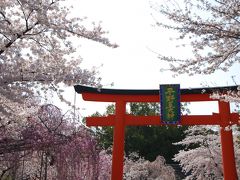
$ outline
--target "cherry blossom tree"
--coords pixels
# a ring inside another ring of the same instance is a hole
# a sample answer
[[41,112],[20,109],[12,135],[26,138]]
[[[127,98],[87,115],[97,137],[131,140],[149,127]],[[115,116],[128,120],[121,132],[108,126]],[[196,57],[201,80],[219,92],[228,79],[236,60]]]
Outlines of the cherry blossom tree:
[[240,47],[239,41],[240,35],[240,28],[239,30],[240,22],[239,16],[240,6],[240,2],[235,0],[199,0],[193,1],[189,0],[179,1],[170,0],[159,5],[153,5],[154,9],[166,17],[170,21],[160,22],[162,21],[157,22],[158,25],[167,29],[176,30],[180,34],[178,39],[182,41],[185,39],[191,46],[193,54],[193,58],[183,59],[179,59],[178,57],[159,55],[160,59],[169,61],[171,64],[170,69],[175,72],[180,73],[187,73],[191,75],[196,74],[209,74],[219,69],[226,71],[235,63],[240,63],[240,55],[239,57]]
[[74,124],[71,118],[74,118],[67,114],[63,115],[60,109],[52,105],[47,105],[41,106],[41,99],[44,94],[48,99],[53,91],[63,100],[61,86],[66,85],[70,86],[74,84],[87,84],[93,86],[97,86],[100,80],[96,77],[97,71],[80,68],[81,58],[76,55],[76,49],[73,44],[73,40],[78,39],[87,39],[115,49],[116,45],[111,43],[105,36],[106,32],[102,28],[100,24],[94,24],[90,27],[86,28],[86,18],[74,18],[71,13],[71,9],[65,6],[67,3],[62,0],[4,0],[0,2],[0,179],[38,179],[42,180],[51,179],[95,179],[106,176],[109,171],[103,172],[106,169],[110,169],[109,164],[101,162],[110,156],[99,149],[97,141],[92,132],[85,127]]
[[[62,100],[63,98],[61,92],[60,84],[70,85],[77,84],[86,84],[96,86],[99,82],[95,70],[91,71],[84,69],[80,67],[81,58],[74,55],[76,49],[73,45],[72,41],[74,37],[79,39],[83,38],[103,44],[110,47],[116,47],[116,45],[111,43],[104,35],[107,33],[102,29],[101,24],[93,25],[87,29],[84,25],[87,19],[72,17],[70,8],[66,7],[63,0],[1,0],[0,5],[0,128],[9,127],[9,131],[26,123],[25,121],[30,114],[35,112],[35,108],[39,103],[39,97],[50,91],[55,91]],[[12,127],[15,122],[17,127]]]
[[[180,145],[185,146],[185,149],[180,151],[175,156],[174,160],[179,162],[182,168],[187,175],[186,179],[223,179],[222,164],[221,149],[221,145],[220,140],[219,131],[217,127],[207,126],[193,126],[186,130],[187,135],[185,139],[175,144],[176,145]],[[238,176],[240,175],[239,168],[240,159],[239,158],[239,143],[237,143],[237,136],[236,132],[234,135],[235,147],[235,153],[236,161],[238,172]]]
[[[103,180],[110,179],[111,175],[111,169],[112,161],[111,150],[104,150],[100,149],[100,145],[97,140],[97,136],[89,129],[83,126],[76,126],[76,124],[71,123],[71,116],[62,115],[61,110],[55,106],[49,104],[40,107],[36,116],[27,118],[28,123],[21,132],[21,136],[10,139],[6,137],[0,141],[0,176],[3,180],[5,178],[22,179],[26,178],[43,180],[48,179],[67,180],[78,179],[82,180],[89,179],[96,179]],[[171,167],[166,165],[163,157],[158,156],[155,161],[151,162],[142,158],[135,154],[131,154],[129,157],[125,157],[125,165],[124,167],[125,179],[156,179],[160,178],[165,179],[175,179],[174,171]]]
[[167,166],[165,163],[165,159],[161,156],[157,156],[156,160],[152,162],[148,161],[141,157],[136,153],[132,153],[128,158],[125,158],[124,174],[124,178],[128,180],[138,180],[147,179],[151,180],[155,179],[170,180],[175,180],[175,177],[174,170],[171,166]]
[[50,104],[41,107],[38,112],[37,116],[28,118],[28,123],[22,131],[20,137],[12,138],[10,139],[6,137],[0,141],[0,179],[9,178],[18,179],[22,179],[26,178],[43,180],[48,179],[56,179],[60,180],[75,179],[107,179],[104,177],[110,177],[111,157],[110,155],[100,149],[96,138],[92,131],[82,126],[76,126],[76,124],[71,123],[70,117],[65,115],[63,116],[59,108]]
[[[239,41],[240,35],[240,31],[239,27],[240,23],[239,18],[240,2],[233,0],[200,0],[192,1],[188,0],[180,1],[171,1],[171,0],[159,6],[153,4],[153,8],[168,19],[167,22],[156,22],[159,26],[170,30],[174,30],[179,33],[179,37],[177,39],[183,43],[183,46],[188,46],[187,43],[189,43],[192,50],[192,57],[184,59],[176,57],[159,54],[160,59],[170,62],[170,70],[171,70],[179,74],[186,73],[190,75],[199,74],[210,74],[218,70],[228,71],[233,64],[240,62],[239,54],[240,50]],[[182,150],[175,156],[175,160],[180,162],[184,170],[190,174],[186,179],[222,179],[221,155],[219,139],[219,133],[208,127],[191,127],[186,131],[188,135],[184,140],[179,142],[178,144],[189,146],[193,146],[196,148]],[[236,90],[221,92],[213,92],[211,97],[222,101],[239,103],[240,95],[239,86]],[[236,161],[239,166],[238,152],[239,154],[239,144],[234,138],[235,146]],[[236,137],[236,132],[233,133]]]

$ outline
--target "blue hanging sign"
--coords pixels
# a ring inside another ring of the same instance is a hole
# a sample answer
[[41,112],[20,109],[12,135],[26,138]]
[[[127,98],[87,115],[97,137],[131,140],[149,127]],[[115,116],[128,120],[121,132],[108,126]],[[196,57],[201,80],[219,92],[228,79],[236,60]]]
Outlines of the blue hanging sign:
[[161,116],[161,120],[166,124],[175,124],[180,122],[181,113],[180,102],[180,84],[169,84],[167,85],[160,85],[160,100]]

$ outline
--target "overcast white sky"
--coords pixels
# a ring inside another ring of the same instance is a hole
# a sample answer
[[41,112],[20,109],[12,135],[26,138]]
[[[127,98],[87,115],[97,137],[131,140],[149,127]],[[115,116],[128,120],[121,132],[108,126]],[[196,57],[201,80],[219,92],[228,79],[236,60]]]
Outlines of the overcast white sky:
[[[71,0],[74,8],[73,12],[75,16],[83,17],[86,16],[90,22],[93,21],[97,22],[101,21],[102,27],[110,33],[106,36],[113,42],[115,42],[120,46],[115,49],[109,48],[97,43],[84,40],[81,41],[78,50],[83,59],[83,66],[90,68],[93,66],[99,67],[103,64],[99,69],[100,75],[103,79],[102,83],[104,88],[139,89],[158,89],[160,84],[165,84],[176,83],[180,84],[182,88],[187,88],[202,87],[202,84],[210,86],[224,86],[234,84],[230,76],[237,76],[237,82],[239,78],[239,64],[231,68],[229,72],[217,72],[208,76],[194,76],[182,75],[175,78],[172,77],[173,72],[161,72],[160,69],[167,67],[167,63],[160,61],[157,56],[153,51],[166,55],[175,55],[181,57],[186,57],[191,56],[191,48],[176,48],[176,44],[181,44],[181,42],[174,42],[169,39],[177,36],[174,32],[154,26],[155,22],[154,18],[160,21],[164,20],[157,12],[150,8],[150,2],[147,0],[92,0]],[[81,105],[88,112],[92,112],[95,106],[91,106],[85,105],[81,100]],[[109,87],[112,82],[114,83],[114,87]],[[77,97],[80,98],[79,94]],[[101,110],[97,108],[96,110]]]

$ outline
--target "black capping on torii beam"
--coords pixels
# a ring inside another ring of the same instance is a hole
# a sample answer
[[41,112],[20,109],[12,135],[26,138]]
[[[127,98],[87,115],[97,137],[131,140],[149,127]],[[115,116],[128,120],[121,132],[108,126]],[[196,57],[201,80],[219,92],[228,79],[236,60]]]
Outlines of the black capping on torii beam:
[[[87,86],[79,85],[75,85],[74,88],[76,92],[80,94],[85,93],[107,94],[129,95],[159,95],[159,89],[116,89],[97,88]],[[222,87],[215,87],[197,88],[193,88],[181,89],[181,94],[212,94],[213,92],[217,92],[224,93],[228,91],[237,91],[237,88],[240,86],[226,86]]]

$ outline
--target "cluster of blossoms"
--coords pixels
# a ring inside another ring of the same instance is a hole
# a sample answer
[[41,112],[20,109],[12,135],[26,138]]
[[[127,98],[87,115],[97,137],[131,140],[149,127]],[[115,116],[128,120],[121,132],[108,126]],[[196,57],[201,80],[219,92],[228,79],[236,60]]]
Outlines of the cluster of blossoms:
[[[116,44],[111,44],[109,40],[103,36],[107,33],[101,29],[101,25],[94,25],[88,28],[84,27],[85,18],[79,18],[71,17],[71,12],[70,8],[66,7],[63,0],[2,0],[0,3],[0,159],[0,179],[4,178],[19,179],[76,179],[95,179],[101,175],[101,169],[108,165],[101,162],[107,154],[102,153],[100,158],[101,151],[98,147],[96,140],[90,131],[81,126],[77,127],[54,106],[50,105],[41,106],[42,99],[54,91],[62,101],[63,99],[61,86],[65,85],[70,86],[74,84],[87,84],[92,86],[96,86],[100,83],[96,76],[97,72],[93,70],[81,69],[80,64],[82,59],[75,54],[76,50],[72,43],[72,36],[79,39],[83,38],[97,42],[110,47],[115,48]],[[102,163],[101,167],[97,165]],[[104,169],[111,169],[107,167]]]
[[[182,168],[187,175],[186,180],[189,179],[223,179],[222,160],[221,147],[219,131],[219,127],[205,126],[192,126],[187,129],[185,134],[187,134],[186,138],[179,142],[174,144],[181,145],[185,147],[185,149],[180,151],[175,156],[174,160],[179,162]],[[239,134],[237,130],[234,136],[235,147],[235,151],[236,163],[239,177],[240,175],[239,166],[240,168],[239,149],[240,144],[239,141]]]
[[224,93],[214,92],[213,93],[211,96],[212,99],[217,99],[227,102],[231,102],[240,103],[240,86],[238,86],[237,89],[237,91],[230,90]]
[[0,128],[9,124],[20,123],[34,111],[34,107],[38,107],[43,95],[50,91],[55,92],[63,101],[62,93],[62,89],[60,85],[86,84],[96,86],[100,83],[96,77],[96,70],[89,70],[80,68],[81,58],[75,55],[76,50],[72,43],[71,37],[83,38],[98,42],[110,47],[116,47],[116,45],[110,43],[108,39],[104,37],[105,31],[103,31],[100,25],[94,25],[89,30],[83,26],[85,19],[71,17],[71,10],[63,5],[63,0],[3,0],[0,4]]
[[240,48],[239,44],[240,32],[239,26],[240,26],[239,16],[240,6],[240,2],[235,0],[218,0],[220,1],[200,0],[192,1],[190,0],[178,1],[171,0],[166,3],[158,4],[157,5],[153,4],[152,6],[156,11],[161,13],[165,17],[167,17],[168,21],[161,21],[157,22],[158,26],[172,30],[174,30],[179,33],[179,37],[177,39],[186,44],[182,44],[192,50],[192,57],[188,58],[182,58],[171,56],[171,57],[159,54],[159,59],[170,62],[170,70],[176,73],[182,74],[186,73],[191,75],[198,74],[210,74],[218,70],[228,71],[231,66],[240,62]]
[[124,178],[127,180],[132,180],[147,179],[152,180],[156,179],[169,180],[175,180],[175,173],[174,169],[170,166],[167,166],[165,163],[165,159],[161,156],[156,157],[156,160],[152,162],[148,161],[141,157],[139,157],[137,153],[133,153],[128,156],[130,157],[125,159],[124,174]]
[[101,150],[93,133],[88,129],[82,126],[77,126],[71,122],[70,117],[64,116],[62,115],[60,110],[55,106],[49,104],[41,107],[35,117],[28,117],[27,123],[24,128],[22,126],[17,137],[9,137],[8,134],[2,134],[0,141],[0,177],[5,178],[22,179],[26,178],[35,179],[54,179],[59,180],[84,179],[104,179],[104,177],[110,176],[109,170],[111,165],[110,161],[111,157],[106,152]]

